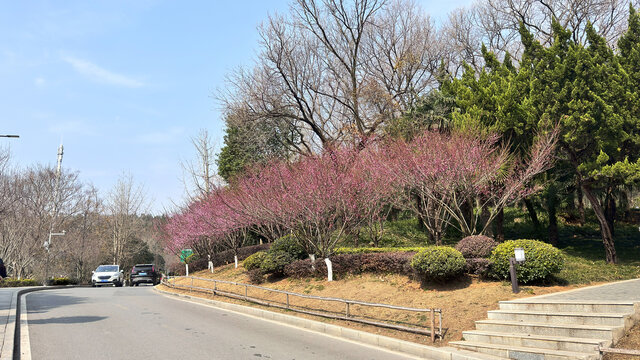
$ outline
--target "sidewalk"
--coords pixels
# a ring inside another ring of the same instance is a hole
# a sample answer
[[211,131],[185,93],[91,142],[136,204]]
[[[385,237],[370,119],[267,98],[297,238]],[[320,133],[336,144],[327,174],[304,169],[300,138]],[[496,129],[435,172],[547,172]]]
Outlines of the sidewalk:
[[640,302],[640,279],[628,280],[593,286],[555,293],[528,298],[519,299],[514,301],[550,300],[555,301],[621,301]]
[[0,360],[8,360],[12,359],[13,351],[13,340],[15,329],[15,308],[16,296],[20,288],[0,288]]

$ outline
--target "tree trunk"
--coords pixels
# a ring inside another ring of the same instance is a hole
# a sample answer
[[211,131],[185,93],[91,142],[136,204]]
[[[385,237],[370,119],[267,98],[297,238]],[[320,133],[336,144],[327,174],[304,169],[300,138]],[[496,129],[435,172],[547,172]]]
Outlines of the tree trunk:
[[582,227],[586,222],[584,205],[583,198],[583,194],[580,183],[578,182],[576,189],[577,201],[577,206],[579,217],[579,222]]
[[531,201],[530,199],[526,198],[523,200],[524,202],[530,217],[534,226],[537,231],[539,230],[541,226],[534,205]]
[[558,241],[558,237],[557,210],[558,199],[557,192],[557,188],[553,180],[549,185],[547,190],[546,199],[548,216],[549,220],[548,235],[550,244],[557,247]]
[[605,215],[610,228],[612,236],[615,236],[615,230],[614,225],[616,214],[616,204],[615,199],[613,195],[613,190],[610,186],[607,190],[605,201]]
[[332,263],[330,259],[329,258],[325,258],[325,262],[327,267],[327,281],[333,281],[333,276]]
[[481,228],[485,226],[486,225],[485,235],[489,237],[494,237],[493,230],[492,226],[486,226],[491,215],[486,202],[482,201],[483,203],[481,211]]
[[505,239],[504,234],[504,227],[503,229],[504,221],[504,209],[500,209],[496,217],[495,226],[495,237],[496,241],[500,242],[504,242]]
[[617,263],[617,258],[613,236],[603,209],[598,199],[588,185],[582,185],[582,189],[585,196],[587,197],[591,204],[595,214],[599,222],[600,226],[603,243],[605,250],[606,259],[607,263],[613,264]]

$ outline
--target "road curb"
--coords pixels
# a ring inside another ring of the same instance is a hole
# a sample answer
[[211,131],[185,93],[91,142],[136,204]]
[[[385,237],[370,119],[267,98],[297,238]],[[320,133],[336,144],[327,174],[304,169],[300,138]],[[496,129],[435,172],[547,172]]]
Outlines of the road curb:
[[7,318],[7,323],[3,325],[5,326],[4,338],[2,344],[0,356],[0,360],[12,360],[13,358],[14,342],[16,325],[16,306],[19,290],[13,293],[9,309],[9,315]]
[[225,310],[269,320],[322,333],[344,339],[378,347],[397,352],[428,359],[441,360],[449,360],[458,359],[451,351],[444,349],[414,343],[385,336],[352,329],[308,319],[247,306],[208,299],[204,299],[199,297],[165,291],[154,287],[154,291],[164,295],[187,299],[190,301],[219,308]]

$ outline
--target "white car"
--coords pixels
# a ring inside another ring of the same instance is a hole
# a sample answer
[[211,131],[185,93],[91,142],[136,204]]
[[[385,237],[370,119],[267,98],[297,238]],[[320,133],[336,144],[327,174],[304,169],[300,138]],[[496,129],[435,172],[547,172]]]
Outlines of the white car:
[[92,271],[92,285],[93,287],[112,284],[117,287],[122,287],[124,283],[124,275],[122,270],[120,270],[119,265],[101,265],[94,271]]

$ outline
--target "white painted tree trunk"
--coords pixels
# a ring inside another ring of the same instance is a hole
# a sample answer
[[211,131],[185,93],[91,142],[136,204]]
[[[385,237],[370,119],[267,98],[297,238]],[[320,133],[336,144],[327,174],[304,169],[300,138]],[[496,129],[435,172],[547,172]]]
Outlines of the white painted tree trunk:
[[311,267],[314,272],[316,269],[315,265],[316,257],[315,259],[315,254],[309,254],[309,257],[311,261]]
[[237,255],[234,255],[235,268],[238,268],[238,259]]
[[189,276],[189,269],[188,264],[185,264],[186,270],[186,276]]
[[330,282],[333,281],[333,277],[332,264],[331,260],[329,258],[325,258],[324,260],[326,264],[327,268],[327,273],[328,279],[326,279]]

